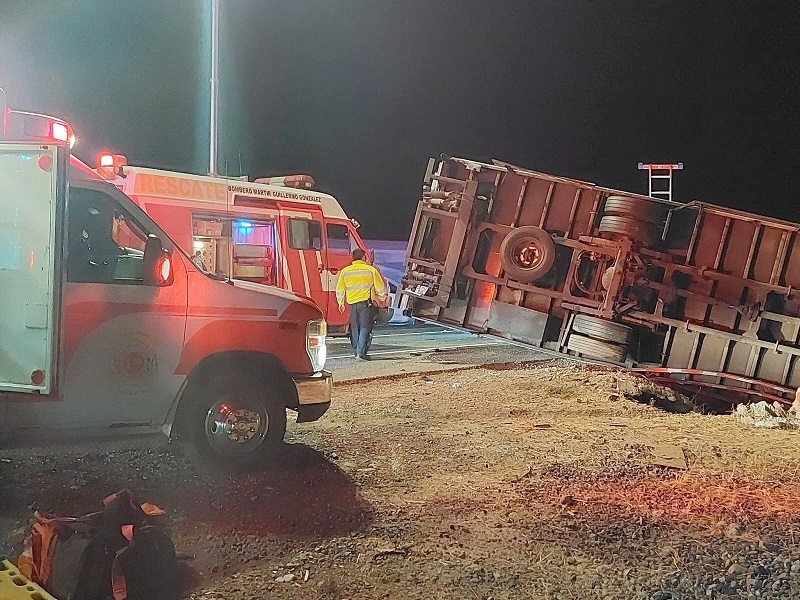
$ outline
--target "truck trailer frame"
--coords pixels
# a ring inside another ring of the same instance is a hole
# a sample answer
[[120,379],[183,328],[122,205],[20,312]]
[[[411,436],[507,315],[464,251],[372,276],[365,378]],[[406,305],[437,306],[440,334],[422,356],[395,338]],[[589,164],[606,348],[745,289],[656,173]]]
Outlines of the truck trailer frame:
[[800,383],[800,224],[702,202],[679,203],[607,188],[588,182],[546,174],[500,162],[486,163],[444,156],[429,161],[409,243],[401,290],[414,316],[526,343],[531,346],[628,367],[687,391],[734,402],[762,397],[790,404]]

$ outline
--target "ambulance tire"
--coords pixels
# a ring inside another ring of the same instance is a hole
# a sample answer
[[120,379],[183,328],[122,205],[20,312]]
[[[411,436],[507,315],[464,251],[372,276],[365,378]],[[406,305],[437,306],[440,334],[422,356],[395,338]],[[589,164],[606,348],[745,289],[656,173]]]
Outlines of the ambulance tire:
[[567,340],[567,349],[583,356],[603,361],[615,363],[623,363],[627,355],[627,346],[614,344],[600,341],[584,336],[572,333]]
[[543,229],[533,226],[524,226],[512,230],[503,240],[499,248],[500,262],[506,276],[521,283],[531,283],[541,278],[548,273],[554,264],[556,252],[555,243],[549,233]]
[[243,381],[236,377],[215,384],[197,394],[187,412],[188,422],[184,426],[192,443],[199,455],[217,466],[230,470],[247,470],[264,463],[277,455],[286,433],[286,409],[275,390],[263,383]]

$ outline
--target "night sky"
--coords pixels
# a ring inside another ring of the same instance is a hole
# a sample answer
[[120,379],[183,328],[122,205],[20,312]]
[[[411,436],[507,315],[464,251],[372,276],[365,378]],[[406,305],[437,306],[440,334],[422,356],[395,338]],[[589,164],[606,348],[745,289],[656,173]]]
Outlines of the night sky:
[[[219,171],[238,176],[240,154],[243,173],[252,176],[309,172],[320,190],[335,194],[349,215],[361,221],[363,238],[404,239],[408,235],[428,157],[442,153],[483,160],[497,158],[529,168],[646,194],[646,175],[637,170],[637,162],[683,162],[686,170],[675,173],[675,200],[700,199],[800,221],[800,2],[565,1],[345,0],[222,0]],[[107,148],[126,155],[129,163],[203,173],[208,171],[208,103],[210,8],[209,0],[0,0],[0,81],[11,107],[62,116],[72,124],[79,139],[75,154],[93,164],[97,151]]]

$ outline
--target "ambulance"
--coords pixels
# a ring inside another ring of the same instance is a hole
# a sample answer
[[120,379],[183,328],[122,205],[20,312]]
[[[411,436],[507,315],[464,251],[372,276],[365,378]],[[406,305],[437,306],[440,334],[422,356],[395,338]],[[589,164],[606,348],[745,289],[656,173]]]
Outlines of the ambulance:
[[358,223],[349,218],[333,196],[313,190],[315,182],[311,176],[301,175],[261,178],[249,183],[246,177],[237,179],[197,175],[131,166],[123,155],[102,152],[97,159],[97,173],[133,199],[182,248],[187,251],[204,271],[221,277],[279,287],[311,299],[320,307],[328,324],[330,334],[346,334],[350,316],[339,312],[335,292],[339,270],[350,263],[352,250],[359,248],[370,254],[357,232]]
[[[212,209],[226,198],[228,183],[217,180],[155,179],[130,174],[141,190],[152,184],[153,196],[173,187],[207,203],[210,212],[191,214],[199,232],[172,230],[213,247],[198,261],[152,218],[120,189],[69,154],[74,137],[68,123],[47,116],[12,111],[0,105],[0,288],[0,437],[5,442],[98,434],[158,433],[192,443],[205,461],[248,467],[274,452],[285,435],[287,408],[296,412],[298,422],[318,420],[329,408],[333,378],[326,370],[326,323],[319,308],[310,300],[274,286],[231,279],[218,271],[211,252],[224,250],[213,244],[226,229],[234,224]],[[276,242],[277,231],[265,218],[253,221],[251,234],[245,236],[246,225],[236,220],[252,264],[267,269],[270,259],[265,249]],[[310,261],[322,252],[312,249],[321,232],[291,224],[296,246],[305,231]],[[292,210],[288,220],[321,212]],[[285,265],[273,264],[278,277],[287,277]],[[341,215],[331,222],[345,226],[348,220]],[[235,246],[233,258],[245,258]],[[163,205],[161,219],[171,209]]]

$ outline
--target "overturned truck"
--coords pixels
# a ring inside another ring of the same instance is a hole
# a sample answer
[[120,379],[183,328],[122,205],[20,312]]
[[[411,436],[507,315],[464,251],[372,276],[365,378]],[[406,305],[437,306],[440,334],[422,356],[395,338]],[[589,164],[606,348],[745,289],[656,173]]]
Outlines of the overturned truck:
[[800,225],[702,202],[678,203],[610,189],[587,182],[545,174],[499,162],[488,164],[457,158],[430,159],[408,246],[401,293],[408,298],[409,311],[416,317],[518,341],[540,348],[633,368],[685,392],[736,402],[756,398],[791,403],[800,384]]

